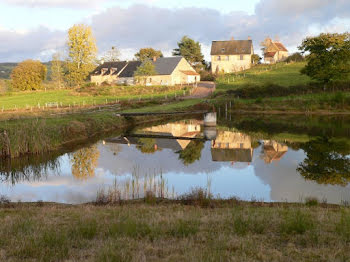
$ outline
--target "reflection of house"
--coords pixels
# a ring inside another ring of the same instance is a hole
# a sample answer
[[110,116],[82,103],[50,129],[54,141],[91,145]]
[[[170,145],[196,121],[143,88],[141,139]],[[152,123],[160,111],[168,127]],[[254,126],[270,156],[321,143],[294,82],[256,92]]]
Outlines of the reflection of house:
[[212,147],[211,151],[212,155],[212,160],[215,161],[228,162],[226,161],[239,162],[248,162],[248,163],[252,162],[253,152],[251,138],[247,135],[238,132],[224,131],[218,131],[216,140],[212,140]]
[[268,141],[264,141],[264,153],[263,158],[266,164],[267,163],[272,163],[272,161],[278,161],[282,159],[282,158],[288,150],[288,146],[281,144],[273,140],[266,140]]
[[253,44],[252,40],[234,40],[233,38],[229,41],[213,41],[212,44],[211,53],[212,73],[231,73],[245,70],[251,68],[251,57],[254,53]]
[[[201,127],[199,123],[195,122],[185,123],[180,122],[176,122],[174,123],[170,123],[163,125],[155,126],[148,128],[142,129],[141,131],[148,133],[157,134],[161,134],[170,135],[176,137],[184,137],[193,138],[197,136],[200,132],[201,131]],[[189,140],[182,140],[178,139],[177,142],[180,145],[181,149],[185,149],[191,141]]]
[[[163,57],[161,58],[155,58],[151,61],[155,67],[156,75],[150,76],[145,79],[146,85],[167,85],[172,86],[182,84],[192,84],[200,81],[200,76],[188,62],[184,57]],[[131,85],[135,83],[134,74],[138,67],[142,66],[142,62],[138,61],[122,61],[120,62],[115,62],[105,63],[96,68],[91,75],[91,82],[95,83],[99,85],[104,82],[107,82],[111,84],[127,84]]]
[[285,60],[288,56],[288,51],[284,45],[277,40],[273,42],[270,38],[266,38],[262,44],[264,46],[263,50],[265,63],[267,63],[271,64]]
[[[153,138],[155,148],[162,149],[171,149],[174,151],[179,151],[185,149],[189,144],[192,140],[172,139],[166,137],[178,137],[195,138],[201,132],[201,128],[200,121],[192,121],[188,123],[180,122],[170,123],[163,125],[155,126],[138,130],[137,134],[140,135],[141,134],[146,136],[149,135],[156,135],[160,137]],[[132,135],[125,137],[120,137],[107,140],[107,143],[130,144],[141,145],[143,140],[138,137],[133,137]],[[165,136],[163,139],[161,136]]]

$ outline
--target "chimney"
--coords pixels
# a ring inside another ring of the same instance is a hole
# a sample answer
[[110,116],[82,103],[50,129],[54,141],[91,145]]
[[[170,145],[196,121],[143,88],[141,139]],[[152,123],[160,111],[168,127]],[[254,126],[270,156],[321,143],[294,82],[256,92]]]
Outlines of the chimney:
[[231,37],[231,41],[234,41],[235,40],[233,36]]
[[251,36],[248,36],[248,40],[252,40]]
[[157,57],[155,55],[153,58],[153,62],[156,62],[157,61]]

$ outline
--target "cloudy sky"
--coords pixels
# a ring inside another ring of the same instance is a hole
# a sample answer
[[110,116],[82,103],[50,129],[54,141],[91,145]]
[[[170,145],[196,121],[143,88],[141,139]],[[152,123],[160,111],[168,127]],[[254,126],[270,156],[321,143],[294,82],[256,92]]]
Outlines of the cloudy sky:
[[291,51],[295,51],[297,46],[305,36],[318,34],[322,32],[339,32],[350,31],[350,0],[344,0],[215,0],[115,0],[0,0],[0,62],[19,61],[30,58],[48,61],[55,51],[65,51],[66,34],[68,28],[77,23],[84,23],[92,26],[97,42],[100,54],[116,45],[121,51],[123,59],[131,59],[138,48],[151,46],[162,50],[164,54],[170,55],[177,42],[182,36],[187,35],[201,42],[205,56],[209,58],[210,45],[212,40],[226,40],[233,36],[237,39],[247,39],[250,35],[253,39],[256,52],[260,49],[259,43],[267,36],[273,37],[278,36]]

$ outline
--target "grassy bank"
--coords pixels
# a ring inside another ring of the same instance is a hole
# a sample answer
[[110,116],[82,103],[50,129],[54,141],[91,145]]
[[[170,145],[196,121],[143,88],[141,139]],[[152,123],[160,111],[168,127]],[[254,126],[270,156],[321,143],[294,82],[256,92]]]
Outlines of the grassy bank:
[[203,208],[194,203],[186,204],[185,202],[160,200],[148,203],[143,200],[126,202],[120,205],[110,206],[83,205],[73,206],[40,203],[28,204],[2,204],[0,208],[0,260],[5,261],[348,261],[350,254],[350,208],[328,205],[310,201],[306,204],[284,204],[244,203],[233,199],[225,201],[219,200],[211,202],[210,208]]

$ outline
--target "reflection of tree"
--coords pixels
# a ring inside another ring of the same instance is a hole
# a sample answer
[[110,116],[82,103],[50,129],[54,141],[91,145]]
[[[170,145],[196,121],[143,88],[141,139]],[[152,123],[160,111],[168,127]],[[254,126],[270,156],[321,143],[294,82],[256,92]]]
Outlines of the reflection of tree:
[[75,178],[82,180],[87,179],[91,177],[94,177],[95,173],[95,168],[97,167],[99,155],[100,155],[99,151],[96,145],[88,147],[79,150],[74,153],[72,159],[71,158],[72,166],[72,173]]
[[305,179],[314,180],[321,184],[341,185],[346,186],[350,181],[350,158],[346,155],[350,152],[348,143],[332,140],[326,137],[322,137],[308,142],[300,146],[308,156],[299,166],[297,170]]
[[139,138],[138,140],[140,144],[135,147],[143,153],[148,154],[152,154],[156,152],[156,151],[160,151],[161,149],[157,147],[156,142],[156,140],[151,138]]
[[195,162],[201,158],[201,153],[204,147],[204,142],[202,141],[191,141],[189,145],[183,150],[180,151],[179,157],[185,165],[189,165]]
[[29,156],[18,158],[0,158],[0,181],[9,183],[14,184],[24,181],[32,182],[33,181],[40,181],[47,178],[47,176],[50,172],[59,174],[60,165],[57,154],[44,154],[42,155],[37,155]]

